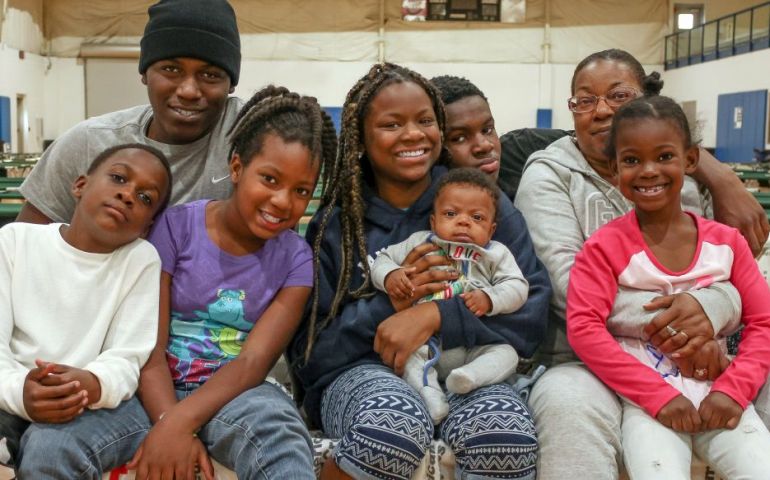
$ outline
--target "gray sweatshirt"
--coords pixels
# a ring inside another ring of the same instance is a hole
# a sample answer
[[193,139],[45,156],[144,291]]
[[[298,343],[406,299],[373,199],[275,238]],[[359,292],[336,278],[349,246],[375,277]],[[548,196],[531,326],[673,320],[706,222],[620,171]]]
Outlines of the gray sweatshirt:
[[[572,137],[563,137],[545,149],[532,154],[526,164],[514,204],[524,215],[538,256],[548,271],[553,287],[547,335],[539,351],[539,361],[549,365],[578,360],[566,339],[566,297],[570,269],[585,240],[601,226],[631,210],[632,204],[612,185],[596,173],[577,148]],[[688,293],[698,300],[712,323],[715,331],[734,330],[739,325],[741,308],[739,295],[730,283],[717,283],[708,288]],[[617,297],[613,313],[608,322],[608,328],[613,335],[639,337],[642,329],[658,312],[645,312],[641,306],[659,294],[643,291],[627,291]],[[707,217],[713,216],[707,196],[700,193],[697,183],[688,176],[682,190],[682,205],[685,210]]]

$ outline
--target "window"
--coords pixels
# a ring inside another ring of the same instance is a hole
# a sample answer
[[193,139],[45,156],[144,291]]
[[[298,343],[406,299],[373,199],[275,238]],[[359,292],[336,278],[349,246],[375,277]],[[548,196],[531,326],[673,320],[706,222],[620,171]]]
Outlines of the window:
[[679,13],[677,16],[677,30],[688,30],[693,28],[694,24],[694,14],[690,13]]
[[703,24],[704,20],[703,12],[704,14],[703,4],[675,4],[674,7],[675,31],[677,32],[685,30],[690,30]]
[[482,21],[490,21],[495,22],[500,21],[500,0],[428,0],[428,20]]

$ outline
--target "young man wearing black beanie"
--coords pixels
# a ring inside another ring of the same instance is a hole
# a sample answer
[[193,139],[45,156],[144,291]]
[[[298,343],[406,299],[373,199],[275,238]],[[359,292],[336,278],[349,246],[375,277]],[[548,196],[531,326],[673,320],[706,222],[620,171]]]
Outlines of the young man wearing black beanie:
[[171,165],[174,183],[171,204],[206,198],[223,198],[230,194],[226,135],[243,103],[239,98],[229,96],[239,79],[241,55],[239,35],[234,11],[226,0],[162,0],[148,8],[149,18],[142,38],[139,65],[142,83],[147,86],[150,105],[143,105],[85,120],[66,132],[49,147],[21,187],[21,192],[27,200],[17,220],[37,223],[68,222],[74,210],[74,200],[70,192],[71,182],[86,171],[89,162],[100,152],[113,145],[138,142],[158,148],[167,156]]

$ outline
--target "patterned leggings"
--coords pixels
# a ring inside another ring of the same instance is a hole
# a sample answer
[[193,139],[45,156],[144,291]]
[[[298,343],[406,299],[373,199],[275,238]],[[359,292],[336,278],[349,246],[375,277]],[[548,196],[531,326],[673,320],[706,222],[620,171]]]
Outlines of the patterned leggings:
[[[330,436],[342,438],[335,452],[335,461],[347,473],[358,479],[409,479],[420,463],[433,437],[434,431],[430,417],[418,394],[408,384],[386,367],[378,365],[363,365],[354,368],[339,376],[324,392],[321,406],[324,431]],[[463,395],[447,394],[451,410],[440,426],[439,435],[455,453],[457,468],[456,477],[466,479],[534,479],[536,475],[537,441],[534,425],[526,406],[507,383],[480,388],[469,394]]]

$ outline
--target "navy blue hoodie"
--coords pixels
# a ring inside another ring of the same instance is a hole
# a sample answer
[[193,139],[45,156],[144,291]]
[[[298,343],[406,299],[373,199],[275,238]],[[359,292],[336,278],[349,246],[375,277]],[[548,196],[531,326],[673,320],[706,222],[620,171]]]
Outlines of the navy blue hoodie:
[[[521,357],[531,357],[545,334],[551,288],[547,271],[537,258],[523,217],[506,196],[502,194],[498,203],[497,226],[493,239],[509,247],[530,286],[528,301],[516,313],[479,318],[469,311],[460,297],[437,301],[441,317],[440,335],[444,349],[506,343],[512,345]],[[322,392],[337,376],[351,368],[363,364],[383,364],[373,347],[377,326],[395,312],[386,293],[378,292],[369,298],[356,300],[349,297],[344,300],[338,314],[317,337],[309,360],[303,363],[307,336],[307,315],[287,352],[293,371],[305,392],[303,404],[313,427],[320,426],[320,403]],[[429,221],[438,179],[447,170],[437,165],[431,171],[431,185],[407,211],[394,207],[377,196],[371,188],[365,188],[365,232],[368,252],[372,259],[378,250],[401,241],[417,231],[430,229]],[[320,256],[318,322],[327,317],[339,276],[342,237],[339,208],[335,207],[322,240]],[[319,211],[308,226],[307,238],[312,243],[318,231]],[[362,269],[358,265],[352,273],[351,288],[359,287],[363,281]],[[361,260],[356,256],[356,265]]]

